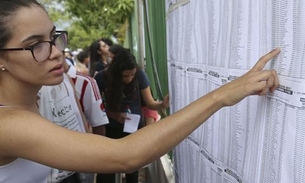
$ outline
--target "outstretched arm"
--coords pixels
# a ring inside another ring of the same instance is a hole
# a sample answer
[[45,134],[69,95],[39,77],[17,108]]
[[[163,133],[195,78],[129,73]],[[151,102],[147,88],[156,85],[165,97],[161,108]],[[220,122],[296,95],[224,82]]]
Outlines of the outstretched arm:
[[[167,117],[159,122],[142,129],[137,133],[131,135],[123,140],[127,141],[126,144],[133,144],[132,142],[137,141],[138,135],[143,139],[129,148],[134,151],[138,147],[145,147],[149,149],[145,154],[140,154],[144,152],[138,151],[138,156],[143,158],[134,159],[134,161],[139,161],[134,164],[148,163],[152,160],[162,155],[175,146],[185,138],[217,111],[223,107],[233,105],[250,95],[265,95],[268,91],[273,92],[279,86],[279,81],[276,72],[273,70],[262,70],[267,63],[281,51],[278,48],[273,50],[261,58],[253,68],[245,74],[237,79],[207,94],[174,114]],[[146,163],[142,161],[146,158]]]
[[263,70],[266,63],[279,53],[279,49],[275,49],[260,59],[256,65],[248,72],[244,75],[233,81],[215,90],[204,96],[172,115],[165,118],[158,122],[141,129],[135,133],[121,139],[115,140],[96,135],[75,132],[59,127],[28,111],[21,111],[11,108],[5,109],[1,109],[0,137],[0,163],[7,162],[12,159],[17,157],[21,157],[42,163],[57,168],[82,172],[131,172],[163,155],[179,143],[218,110],[223,107],[233,105],[250,95],[265,95],[268,91],[273,92],[279,84],[276,72],[271,70]]

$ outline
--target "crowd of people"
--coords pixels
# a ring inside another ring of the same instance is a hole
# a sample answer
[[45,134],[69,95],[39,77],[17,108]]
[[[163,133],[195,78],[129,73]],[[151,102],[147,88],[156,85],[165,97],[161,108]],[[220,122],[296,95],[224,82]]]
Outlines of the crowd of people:
[[[118,44],[114,44],[112,40],[107,38],[102,38],[93,41],[89,48],[84,49],[75,55],[68,49],[64,49],[65,63],[64,61],[65,73],[65,78],[70,78],[72,82],[66,79],[60,84],[53,86],[43,86],[41,90],[39,94],[46,93],[44,98],[49,98],[51,91],[55,88],[70,88],[68,87],[59,87],[64,83],[73,87],[76,93],[75,102],[80,104],[80,107],[76,107],[76,113],[81,113],[86,118],[75,120],[80,121],[78,125],[84,125],[83,130],[76,131],[88,132],[101,135],[115,139],[122,138],[132,133],[124,131],[125,121],[129,119],[127,113],[139,115],[139,122],[136,130],[153,123],[161,119],[157,111],[169,107],[169,98],[168,94],[162,101],[156,101],[153,97],[150,88],[150,83],[148,78],[143,69],[139,67],[133,54],[126,48]],[[62,183],[76,182],[74,181],[84,174],[62,171],[60,173],[55,169],[51,178],[53,182],[59,182],[60,179]],[[115,183],[115,174],[96,174],[96,183]],[[125,174],[126,183],[138,183],[138,171]],[[73,125],[62,122],[58,123],[55,119],[42,115],[61,126],[71,129]],[[62,96],[53,101],[54,108],[62,108]],[[41,104],[46,104],[50,108],[50,101],[39,100]],[[54,93],[58,95],[61,91],[57,89]],[[48,92],[41,92],[45,90],[49,88]],[[73,120],[65,120],[71,123]],[[90,177],[90,183],[94,180]],[[44,110],[40,112],[44,115]],[[67,101],[72,102],[71,98]],[[46,110],[46,106],[42,109]],[[52,111],[51,109],[46,111]]]
[[[38,103],[40,112],[44,117],[58,125],[69,129],[86,133],[91,133],[101,135],[115,139],[122,138],[132,133],[124,131],[125,121],[129,119],[127,113],[139,115],[139,120],[138,125],[134,128],[137,130],[143,127],[159,120],[160,116],[157,111],[169,107],[169,98],[168,94],[162,101],[156,101],[153,97],[150,88],[150,83],[148,78],[143,69],[139,67],[133,54],[126,48],[118,44],[114,44],[112,40],[107,38],[102,38],[93,41],[89,47],[82,50],[75,55],[69,49],[65,49],[63,53],[65,60],[63,64],[65,70],[63,82],[58,85],[48,86],[43,86],[39,92]],[[93,183],[94,179],[92,175],[83,173],[52,169],[52,173],[49,177],[49,183],[59,182],[64,183],[72,183],[76,182]],[[116,176],[114,174],[96,174],[95,183],[115,183]],[[126,183],[138,183],[138,171],[124,174]],[[64,106],[70,106],[74,110],[69,111],[70,114],[55,117],[51,114],[58,109],[64,108]],[[58,34],[65,32],[61,30]],[[72,97],[69,93],[73,93]]]
[[[214,113],[223,107],[233,105],[250,95],[264,95],[269,92],[273,92],[279,84],[277,73],[273,70],[263,70],[265,64],[279,53],[280,49],[275,49],[263,56],[251,70],[237,79],[202,97],[180,111],[161,120],[157,111],[169,107],[169,95],[165,96],[161,101],[154,100],[151,92],[149,80],[144,70],[138,66],[135,58],[131,51],[104,38],[93,41],[89,47],[76,55],[72,55],[66,51],[68,37],[65,32],[57,32],[44,7],[35,0],[1,0],[0,5],[0,76],[0,183],[14,183],[18,182],[29,183],[94,183],[115,183],[114,173],[126,172],[126,183],[138,183],[138,169],[151,162],[169,151],[197,128]],[[31,17],[36,17],[35,22]]]

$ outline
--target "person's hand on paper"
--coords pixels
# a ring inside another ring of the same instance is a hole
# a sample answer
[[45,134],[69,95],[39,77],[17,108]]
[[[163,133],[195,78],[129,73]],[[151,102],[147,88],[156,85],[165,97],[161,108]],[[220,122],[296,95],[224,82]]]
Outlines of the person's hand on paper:
[[170,107],[169,106],[169,95],[167,94],[163,99],[162,103],[163,109]]
[[126,120],[127,120],[131,119],[125,115],[127,114],[123,112],[115,112],[107,111],[107,113],[108,117],[113,119],[120,123],[124,124]]
[[223,102],[223,106],[230,106],[236,104],[247,96],[252,95],[265,95],[269,92],[274,92],[276,88],[277,88],[279,84],[279,80],[277,74],[275,70],[264,70],[265,65],[277,55],[280,53],[280,49],[276,48],[267,54],[261,57],[258,62],[254,65],[252,69],[245,74],[233,81],[224,85],[210,93],[218,93],[214,96]]
[[124,128],[123,131],[129,133],[133,133],[138,130],[138,126],[140,121],[141,116],[137,114],[132,114],[128,113],[127,112],[126,117],[127,115],[126,120],[124,124]]

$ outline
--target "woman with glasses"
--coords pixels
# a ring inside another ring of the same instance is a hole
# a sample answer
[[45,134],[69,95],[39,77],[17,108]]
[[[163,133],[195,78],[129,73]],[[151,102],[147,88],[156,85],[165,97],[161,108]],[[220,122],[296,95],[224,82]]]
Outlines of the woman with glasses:
[[102,173],[131,172],[163,155],[179,143],[214,113],[223,107],[233,105],[250,95],[264,95],[270,91],[273,92],[279,84],[275,71],[263,69],[266,63],[280,52],[278,48],[262,57],[252,69],[244,75],[233,81],[204,96],[178,112],[166,118],[121,139],[111,139],[102,136],[77,132],[60,127],[41,117],[36,105],[37,93],[42,85],[56,85],[63,81],[63,56],[62,52],[66,46],[67,38],[64,34],[55,35],[56,29],[44,8],[35,0],[0,0],[0,105],[0,183],[45,183],[52,167],[59,169],[77,172],[97,172]]

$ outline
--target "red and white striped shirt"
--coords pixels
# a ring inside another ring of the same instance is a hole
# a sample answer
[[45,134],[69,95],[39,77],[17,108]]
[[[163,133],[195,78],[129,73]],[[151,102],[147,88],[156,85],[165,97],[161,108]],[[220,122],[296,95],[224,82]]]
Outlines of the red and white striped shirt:
[[107,124],[109,123],[107,116],[105,112],[100,93],[99,89],[95,80],[91,77],[85,74],[76,71],[76,69],[72,66],[71,65],[67,73],[71,78],[74,84],[76,90],[76,94],[79,99],[81,106],[82,109],[85,115],[92,127],[95,127]]

